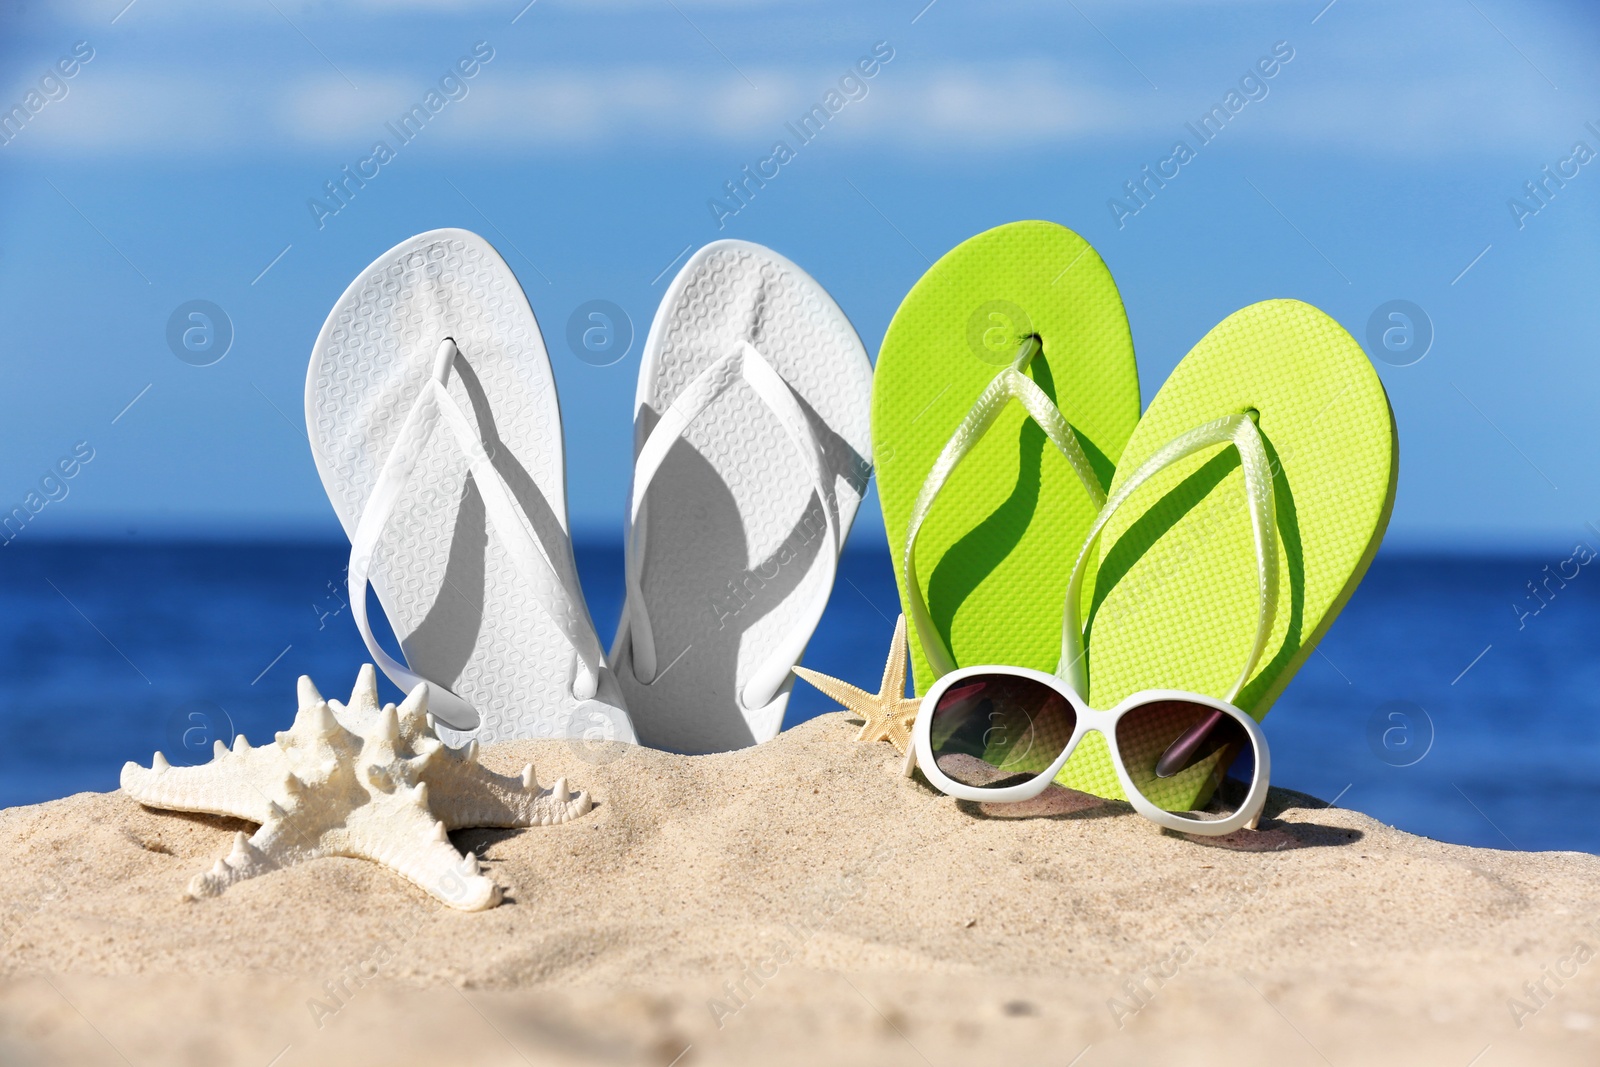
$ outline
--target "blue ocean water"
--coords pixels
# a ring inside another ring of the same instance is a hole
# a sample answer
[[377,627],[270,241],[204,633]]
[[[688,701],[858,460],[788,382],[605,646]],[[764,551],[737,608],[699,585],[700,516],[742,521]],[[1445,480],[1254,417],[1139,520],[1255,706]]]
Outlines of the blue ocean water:
[[[1382,553],[1332,630],[1266,720],[1277,784],[1298,789],[1438,840],[1494,847],[1600,852],[1600,826],[1589,816],[1600,807],[1600,578],[1557,559],[1434,556]],[[208,759],[213,738],[240,731],[259,743],[286,726],[293,714],[295,677],[310,673],[328,694],[343,694],[365,654],[343,600],[343,544],[17,542],[0,552],[0,806],[37,802],[84,790],[114,790],[124,760],[146,761],[158,747],[176,762]],[[852,546],[843,559],[834,596],[804,661],[813,668],[874,688],[898,608],[889,557],[882,548]],[[621,611],[623,570],[620,545],[590,543],[578,546],[579,572],[604,641]],[[798,684],[786,726],[834,708],[827,697]]]

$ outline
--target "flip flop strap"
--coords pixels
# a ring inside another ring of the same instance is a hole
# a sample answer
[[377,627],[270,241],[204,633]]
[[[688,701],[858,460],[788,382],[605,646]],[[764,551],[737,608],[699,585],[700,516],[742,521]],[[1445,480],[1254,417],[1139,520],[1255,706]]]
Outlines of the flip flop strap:
[[407,692],[420,683],[429,685],[429,711],[445,723],[464,729],[476,726],[476,714],[469,704],[438,683],[425,679],[391,656],[378,644],[367,615],[367,591],[372,557],[393,514],[410,475],[441,419],[467,458],[468,467],[481,496],[489,526],[524,582],[538,592],[535,601],[578,656],[581,665],[573,684],[573,694],[579,701],[594,697],[603,653],[584,613],[571,601],[550,560],[551,549],[541,543],[515,500],[514,494],[490,459],[469,419],[444,386],[458,349],[449,338],[441,344],[433,372],[402,425],[359,519],[352,541],[347,580],[353,616],[368,651],[390,679]]
[[1108,500],[1093,523],[1074,566],[1066,595],[1061,660],[1056,672],[1082,698],[1088,697],[1087,674],[1079,612],[1083,577],[1097,541],[1110,517],[1135,491],[1156,474],[1189,455],[1213,446],[1231,444],[1239,451],[1255,550],[1260,598],[1256,634],[1246,664],[1223,700],[1233,704],[1263,656],[1274,623],[1277,604],[1278,556],[1272,469],[1259,431],[1249,415],[1237,414],[1210,421],[1173,439],[1144,462]]
[[669,453],[696,417],[737,378],[742,378],[772,412],[804,462],[825,516],[825,541],[816,559],[825,572],[802,616],[749,679],[738,697],[748,711],[768,705],[787,680],[827,604],[836,572],[840,535],[836,496],[830,484],[823,450],[790,386],[764,356],[745,339],[735,349],[703,369],[680,392],[664,412],[640,450],[635,466],[630,513],[626,599],[634,672],[639,681],[648,685],[656,678],[657,655],[642,587],[645,550],[642,517],[646,514],[647,492]]
[[1102,505],[1106,495],[1070,424],[1047,395],[1023,370],[1040,349],[1037,338],[1026,339],[1012,364],[1000,372],[982,392],[938,456],[924,482],[914,504],[908,525],[902,567],[908,605],[926,659],[938,678],[957,666],[932,620],[918,582],[914,549],[923,524],[952,473],[993,425],[1008,402],[1015,398],[1070,464],[1096,509]]

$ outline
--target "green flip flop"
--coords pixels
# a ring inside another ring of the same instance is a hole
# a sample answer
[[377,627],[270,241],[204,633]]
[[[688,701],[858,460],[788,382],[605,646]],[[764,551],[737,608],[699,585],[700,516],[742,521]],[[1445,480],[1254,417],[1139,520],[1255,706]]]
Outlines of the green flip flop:
[[1091,246],[1074,232],[1048,221],[1023,221],[988,230],[958,245],[933,265],[904,298],[883,340],[874,376],[872,426],[879,492],[905,614],[917,693],[956,665],[1007,664],[1052,671],[1060,661],[1062,600],[1074,558],[1104,500],[1116,463],[1139,418],[1138,378],[1125,311],[1110,272]]
[[[1220,696],[1260,721],[1340,612],[1374,557],[1391,513],[1398,471],[1397,435],[1385,390],[1360,345],[1333,319],[1306,303],[1280,299],[1257,303],[1231,315],[1207,334],[1176,367],[1145,413],[1121,455],[1107,505],[1091,531],[1069,589],[1060,670],[1096,708],[1110,708],[1133,692],[1157,687]],[[1090,733],[1056,779],[1060,784],[1108,798],[1124,798],[1102,736]],[[1148,799],[1171,811],[1204,805],[1213,776],[1198,766],[1156,784]],[[1087,597],[1088,625],[1079,641],[1075,609]],[[1092,572],[1092,594],[1078,595],[1085,570]]]

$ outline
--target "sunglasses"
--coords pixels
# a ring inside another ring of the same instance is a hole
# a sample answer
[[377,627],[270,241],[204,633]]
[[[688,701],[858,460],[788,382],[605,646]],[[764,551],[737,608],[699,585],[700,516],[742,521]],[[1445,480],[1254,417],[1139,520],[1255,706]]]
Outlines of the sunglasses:
[[[954,669],[918,590],[913,557],[917,532],[940,488],[1009,396],[1027,394],[1020,369],[1028,346],[1003,383],[1013,394],[997,390],[978,420],[955,435],[936,464],[913,511],[903,563],[910,612],[938,678],[921,700],[904,772],[920,766],[931,785],[950,796],[973,801],[1022,802],[1041,794],[1055,779],[1088,732],[1102,735],[1121,791],[1139,813],[1159,825],[1190,834],[1221,836],[1243,827],[1256,828],[1268,794],[1271,756],[1258,723],[1234,704],[1261,659],[1273,628],[1277,601],[1278,557],[1272,471],[1252,410],[1219,418],[1184,433],[1156,452],[1107,500],[1095,479],[1079,470],[1086,489],[1102,506],[1076,561],[1065,598],[1061,660],[1055,675],[1022,667],[994,665]],[[1243,669],[1224,699],[1179,690],[1150,689],[1131,694],[1107,712],[1089,707],[1082,695],[1088,692],[1087,666],[1078,611],[1089,562],[1108,519],[1142,484],[1185,457],[1218,445],[1233,446],[1239,452],[1257,560],[1259,607],[1255,639]],[[1193,798],[1211,796],[1230,774],[1249,783],[1243,804],[1226,816],[1187,810]],[[1072,444],[1052,419],[1039,418],[1032,403],[1028,409],[1070,461]]]
[[[1097,730],[1104,738],[1122,791],[1137,812],[1161,826],[1191,834],[1222,835],[1257,824],[1268,793],[1270,754],[1259,725],[1240,709],[1218,699],[1176,690],[1148,690],[1133,694],[1108,711],[1093,710],[1056,676],[1021,667],[977,666],[955,670],[939,679],[922,699],[913,734],[914,757],[930,784],[945,794],[965,800],[1009,803],[1030,800],[1049,787],[1086,735]],[[1168,809],[1184,806],[1183,798],[1212,793],[1230,773],[1249,783],[1244,802],[1228,816]]]

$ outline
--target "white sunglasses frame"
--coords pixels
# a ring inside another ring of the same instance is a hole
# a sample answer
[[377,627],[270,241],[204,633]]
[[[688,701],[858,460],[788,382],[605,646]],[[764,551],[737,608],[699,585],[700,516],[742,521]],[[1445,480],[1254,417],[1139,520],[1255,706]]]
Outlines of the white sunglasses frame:
[[[1234,705],[1202,694],[1168,689],[1148,689],[1130,695],[1106,712],[1089,707],[1060,677],[1028,668],[998,665],[965,667],[944,674],[926,691],[914,724],[911,752],[930,784],[946,795],[969,801],[1011,803],[1029,800],[1046,790],[1089,731],[1099,731],[1107,743],[1122,790],[1136,812],[1163,828],[1194,835],[1223,836],[1244,827],[1256,829],[1270,790],[1270,752],[1259,723]],[[938,768],[931,749],[931,731],[935,707],[951,685],[977,675],[1006,675],[1034,680],[1062,696],[1073,707],[1076,717],[1075,729],[1063,751],[1049,767],[1025,783],[997,788],[969,786],[953,780]],[[1231,717],[1244,728],[1254,747],[1255,769],[1245,800],[1237,811],[1221,820],[1190,819],[1160,808],[1143,797],[1128,775],[1116,738],[1116,726],[1124,715],[1139,707],[1166,700],[1179,700],[1208,707]],[[914,767],[908,759],[907,776]]]

